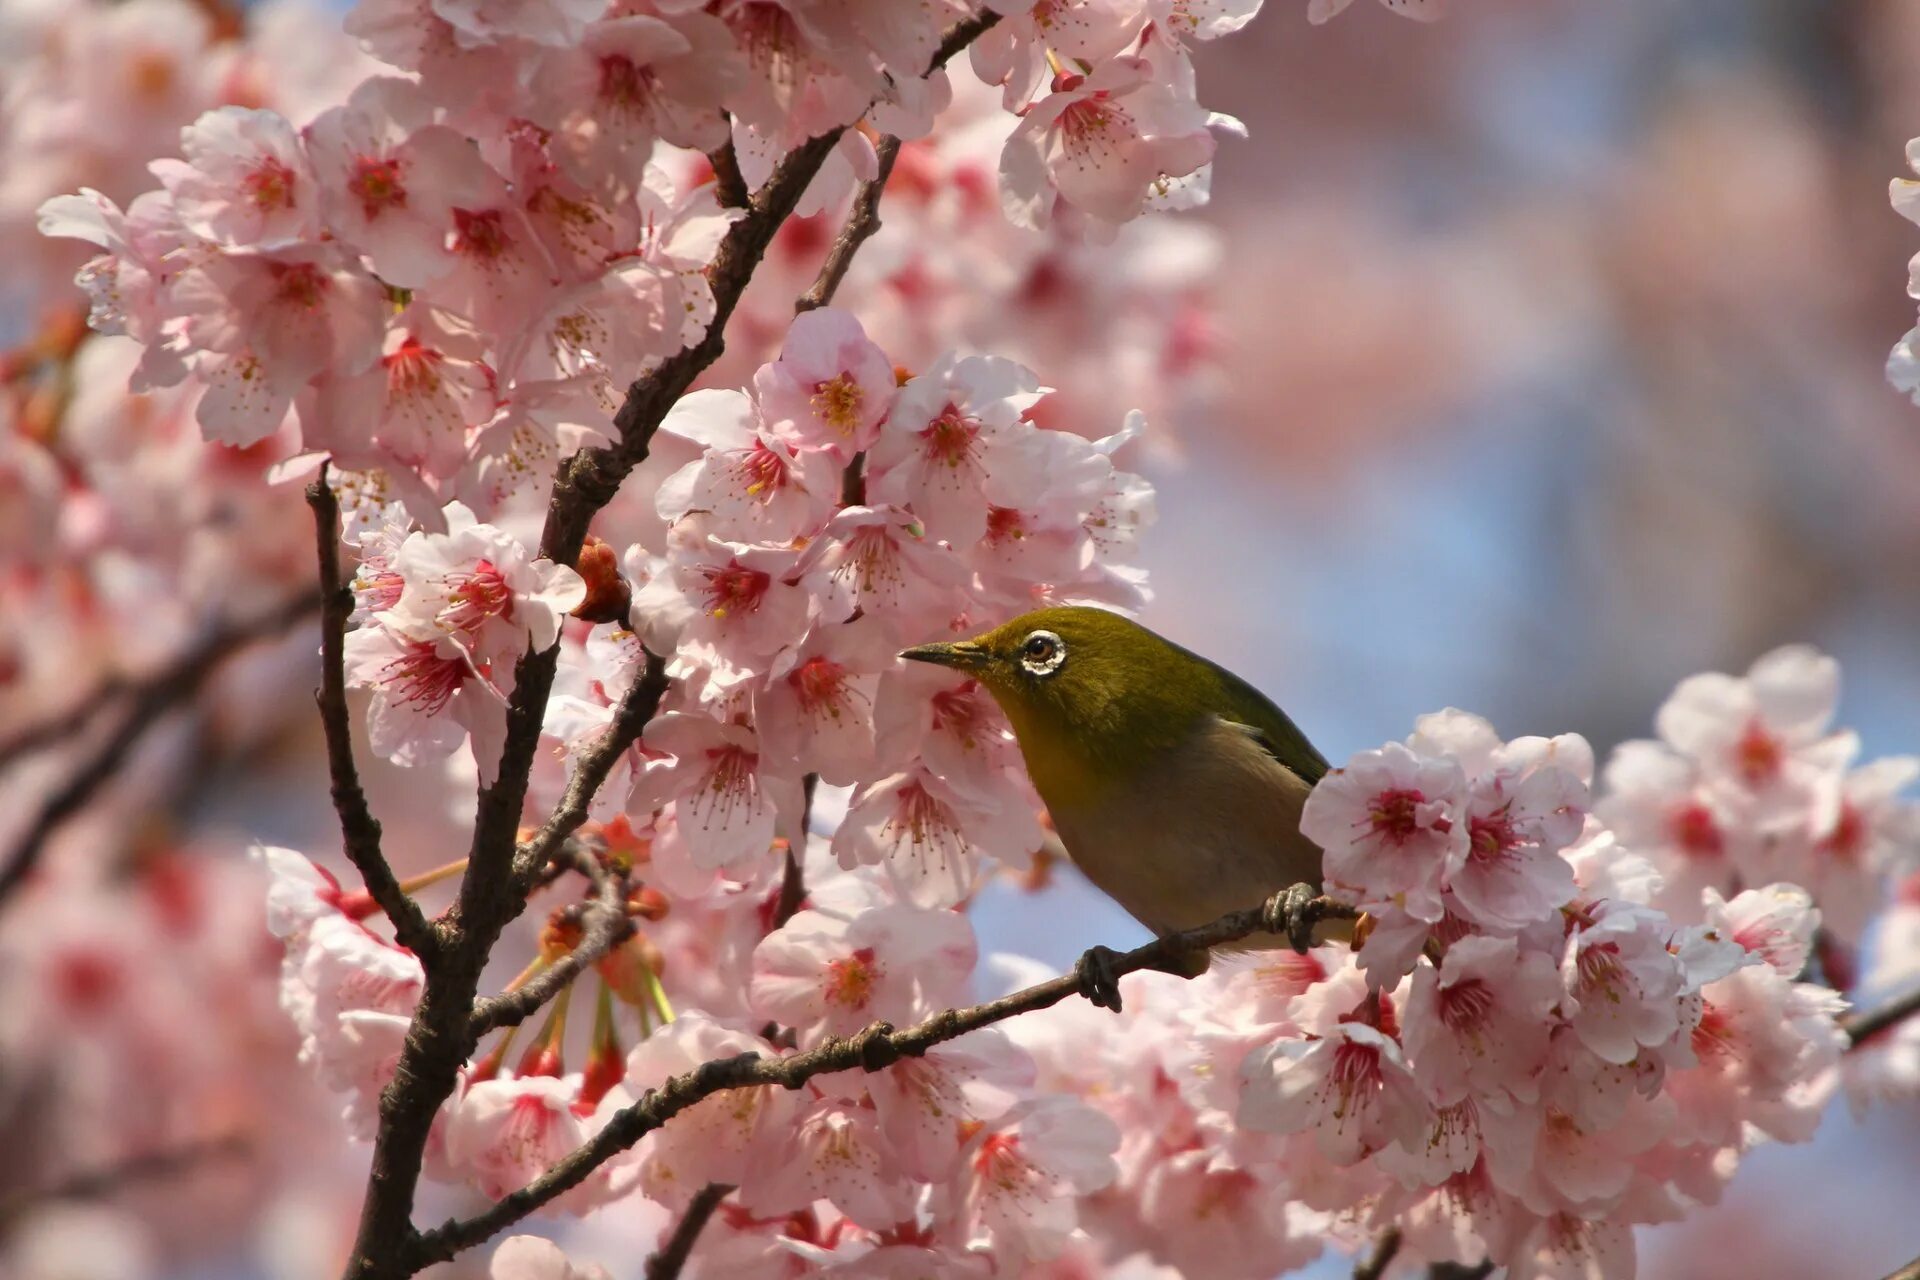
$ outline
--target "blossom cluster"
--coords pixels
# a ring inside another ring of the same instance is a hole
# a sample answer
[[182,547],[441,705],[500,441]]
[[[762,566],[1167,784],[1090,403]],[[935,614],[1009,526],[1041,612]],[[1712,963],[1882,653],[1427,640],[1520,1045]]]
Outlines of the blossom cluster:
[[[349,16],[346,29],[401,75],[372,75],[306,123],[245,104],[215,107],[182,130],[179,156],[152,162],[160,186],[123,205],[92,189],[45,203],[40,228],[102,250],[82,271],[96,330],[130,335],[143,346],[135,390],[192,383],[207,438],[245,448],[295,423],[301,450],[376,476],[428,524],[454,498],[488,518],[505,499],[549,483],[555,459],[603,436],[627,380],[701,337],[717,310],[704,270],[739,209],[722,207],[703,154],[726,145],[750,184],[804,139],[841,129],[837,148],[803,200],[802,212],[838,208],[876,169],[877,130],[913,145],[904,172],[932,203],[947,183],[967,206],[981,174],[933,155],[935,122],[953,92],[935,57],[943,33],[970,13],[958,0],[916,4],[666,5],[645,13],[557,2],[503,8],[368,0]],[[1149,206],[1182,207],[1202,200],[1216,132],[1236,125],[1197,106],[1188,46],[1243,26],[1258,4],[1050,3],[1009,13],[973,47],[974,70],[1003,97],[998,203],[1017,227],[1115,231]],[[958,286],[968,254],[949,255],[918,274],[919,305]]]
[[[1102,1269],[1128,1258],[1190,1274],[1264,1277],[1396,1224],[1409,1257],[1498,1262],[1516,1276],[1633,1275],[1633,1224],[1673,1220],[1717,1196],[1755,1142],[1809,1138],[1840,1077],[1842,996],[1815,976],[1822,909],[1792,883],[1695,887],[1684,901],[1664,874],[1668,855],[1643,856],[1603,819],[1621,793],[1593,794],[1594,756],[1578,736],[1502,741],[1482,719],[1452,710],[1423,718],[1407,741],[1357,755],[1312,794],[1302,827],[1325,848],[1327,891],[1367,912],[1353,944],[1222,958],[1195,984],[1151,974],[1129,977],[1126,1018],[1076,1004],[971,1034],[883,1072],[822,1077],[796,1095],[769,1089],[700,1104],[564,1203],[576,1211],[636,1194],[678,1211],[709,1182],[737,1185],[703,1245],[702,1275],[805,1265],[809,1273],[864,1275],[936,1265],[987,1276],[1023,1266]],[[479,1063],[440,1121],[450,1158],[437,1172],[496,1193],[529,1178],[604,1121],[608,1108],[712,1057],[800,1050],[882,1019],[901,1024],[963,1000],[978,955],[968,922],[893,864],[837,866],[843,836],[808,843],[806,907],[777,925],[766,912],[778,876],[742,856],[687,882],[670,811],[656,812],[649,841],[639,807],[614,823],[669,905],[646,930],[649,964],[681,1015],[646,1034],[596,1092],[594,1066],[556,1078],[497,1076],[498,1055]],[[1832,667],[1821,655],[1793,649],[1761,660],[1757,683],[1820,711],[1801,745],[1825,738]],[[342,1023],[307,1029],[316,1057],[368,1064],[354,1087],[364,1108],[391,1070]],[[1870,817],[1890,848],[1911,859],[1912,804],[1888,798]],[[1744,734],[1753,709],[1736,691],[1694,724],[1709,739]],[[1665,730],[1704,686],[1749,686],[1710,675],[1685,681],[1660,719]],[[1769,820],[1761,809],[1729,809],[1724,829],[1757,841]],[[530,1241],[502,1245],[501,1271],[523,1254],[565,1260]],[[359,927],[328,926],[393,961],[393,949]],[[405,1026],[367,1010],[391,1055]],[[684,482],[660,488],[665,503],[719,458],[711,450]],[[543,1123],[506,1128],[513,1107]],[[290,1008],[313,1000],[303,974]],[[1628,743],[1603,776],[1643,749]]]

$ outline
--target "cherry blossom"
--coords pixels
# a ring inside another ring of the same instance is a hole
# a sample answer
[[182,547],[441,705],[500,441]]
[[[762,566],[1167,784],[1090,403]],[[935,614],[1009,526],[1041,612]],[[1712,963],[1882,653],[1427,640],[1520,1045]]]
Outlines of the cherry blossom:
[[850,1033],[877,1019],[905,1025],[918,1010],[931,1010],[954,1003],[963,992],[958,977],[972,970],[976,949],[965,917],[949,911],[924,909],[882,900],[848,917],[819,910],[801,910],[755,949],[751,1003],[756,1013],[796,1029],[822,1028],[831,1033]]
[[1459,810],[1465,780],[1460,765],[1452,760],[1424,757],[1397,743],[1378,750],[1359,753],[1315,788],[1301,817],[1301,831],[1326,850],[1324,869],[1330,888],[1353,895],[1359,903],[1393,904],[1419,920],[1436,921],[1444,914],[1440,894],[1445,864],[1469,848],[1469,836]]
[[488,1273],[492,1280],[610,1280],[606,1269],[595,1264],[575,1265],[555,1243],[538,1237],[517,1235],[503,1239],[493,1252]]
[[800,315],[792,324],[778,359],[757,371],[754,384],[766,429],[794,449],[827,452],[843,463],[871,445],[896,396],[896,385],[892,364],[850,313],[834,308],[823,308]]

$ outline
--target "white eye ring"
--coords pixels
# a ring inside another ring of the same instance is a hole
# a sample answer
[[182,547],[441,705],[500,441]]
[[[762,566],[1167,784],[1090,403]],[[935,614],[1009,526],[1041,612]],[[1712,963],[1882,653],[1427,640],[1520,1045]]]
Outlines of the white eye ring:
[[1065,644],[1057,634],[1043,630],[1036,630],[1028,635],[1023,642],[1020,651],[1020,663],[1023,669],[1029,673],[1041,677],[1050,676],[1064,663],[1067,653]]

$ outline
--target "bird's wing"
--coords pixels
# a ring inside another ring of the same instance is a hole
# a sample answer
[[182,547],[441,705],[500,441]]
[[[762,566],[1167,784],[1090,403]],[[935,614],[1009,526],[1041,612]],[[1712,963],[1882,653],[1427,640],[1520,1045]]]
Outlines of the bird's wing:
[[1311,785],[1315,784],[1329,771],[1327,762],[1284,713],[1273,707],[1272,717],[1260,716],[1267,724],[1252,724],[1227,716],[1220,716],[1221,721],[1243,732],[1260,744],[1263,749],[1279,763]]

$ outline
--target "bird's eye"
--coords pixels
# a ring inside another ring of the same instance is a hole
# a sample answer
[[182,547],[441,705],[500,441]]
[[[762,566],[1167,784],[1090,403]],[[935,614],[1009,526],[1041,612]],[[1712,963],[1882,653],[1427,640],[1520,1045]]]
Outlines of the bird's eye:
[[1027,672],[1039,676],[1051,675],[1060,667],[1066,656],[1066,647],[1058,635],[1048,631],[1034,631],[1027,636],[1021,647],[1021,665]]

